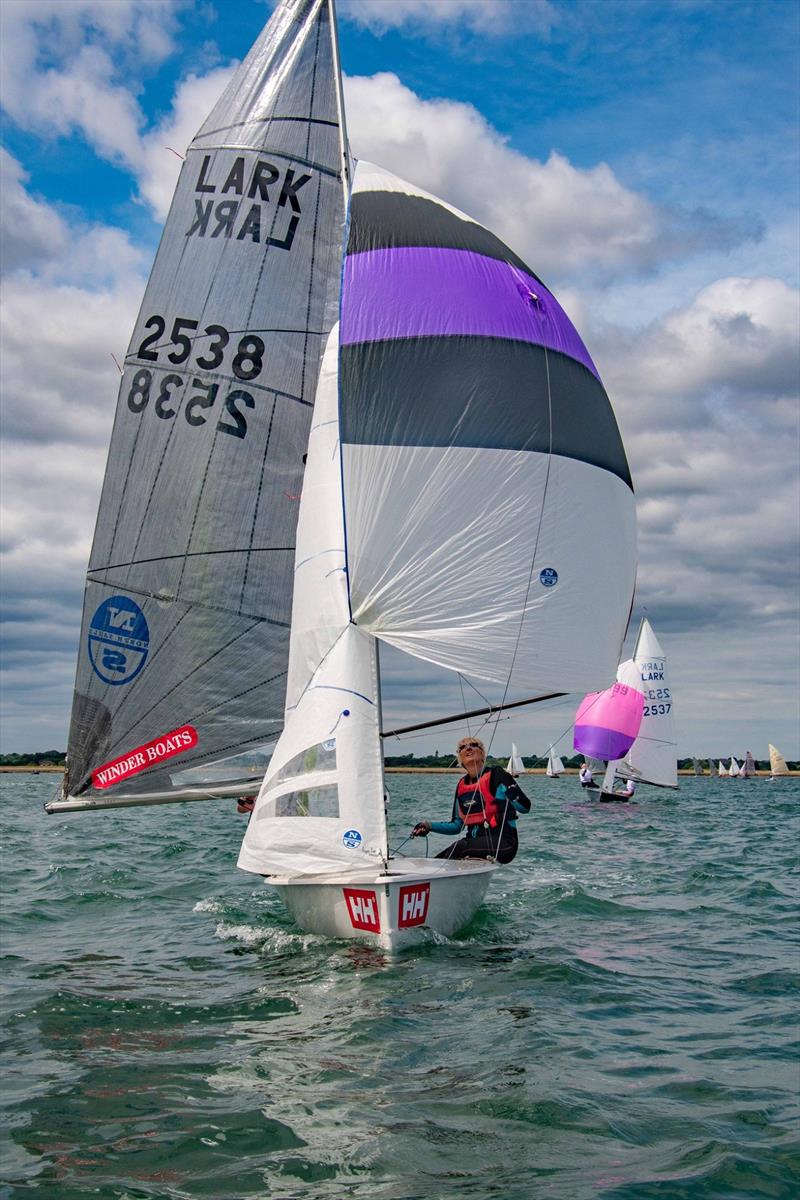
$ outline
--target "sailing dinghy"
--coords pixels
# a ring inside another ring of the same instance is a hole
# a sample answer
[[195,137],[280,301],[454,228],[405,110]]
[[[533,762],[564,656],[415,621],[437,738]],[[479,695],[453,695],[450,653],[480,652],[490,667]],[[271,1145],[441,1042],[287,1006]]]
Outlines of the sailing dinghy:
[[744,760],[740,768],[740,776],[743,778],[754,778],[757,772],[754,758],[751,751],[746,751]]
[[522,758],[519,754],[516,744],[512,742],[511,755],[508,761],[506,769],[508,773],[515,777],[521,774],[525,771],[524,763]]
[[601,789],[601,798],[616,799],[625,798],[613,790],[615,778],[630,779],[660,787],[677,789],[677,746],[673,709],[673,693],[665,655],[646,617],[640,623],[632,659],[620,665],[618,677],[630,682],[630,663],[634,665],[636,685],[643,692],[644,704],[641,723],[638,734],[623,759],[609,760]]
[[550,746],[548,754],[548,760],[546,770],[546,775],[551,778],[559,778],[564,770],[564,765],[560,756],[556,755],[552,746]]
[[785,777],[789,775],[789,771],[784,757],[774,745],[769,744],[770,774],[769,779],[773,780],[780,777]]
[[501,239],[462,212],[378,167],[351,159],[346,135],[332,0],[285,0],[272,18],[189,148],[125,363],[87,583],[64,792],[47,810],[60,813],[253,793],[253,766],[273,747],[241,848],[239,866],[275,886],[303,929],[397,947],[429,928],[450,935],[470,921],[498,865],[492,860],[405,858],[389,848],[383,769],[379,642],[433,664],[504,685],[506,694],[536,698],[599,686],[614,668],[625,631],[635,576],[635,511],[629,469],[611,406],[590,356],[553,294]]

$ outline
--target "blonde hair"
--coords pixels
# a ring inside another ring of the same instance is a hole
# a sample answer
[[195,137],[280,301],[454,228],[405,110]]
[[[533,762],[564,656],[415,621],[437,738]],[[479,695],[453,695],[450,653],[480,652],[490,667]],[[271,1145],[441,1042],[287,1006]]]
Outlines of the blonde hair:
[[480,738],[472,736],[466,736],[461,738],[457,744],[457,757],[460,758],[463,747],[469,743],[475,743],[480,747],[485,759],[486,753],[486,749],[484,744]]

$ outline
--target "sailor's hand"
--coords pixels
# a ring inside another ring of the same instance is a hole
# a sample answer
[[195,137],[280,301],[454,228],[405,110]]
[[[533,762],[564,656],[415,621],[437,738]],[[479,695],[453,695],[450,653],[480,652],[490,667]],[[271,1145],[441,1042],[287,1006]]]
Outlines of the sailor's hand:
[[431,824],[427,821],[423,821],[416,824],[412,830],[410,835],[412,838],[426,836],[431,830]]

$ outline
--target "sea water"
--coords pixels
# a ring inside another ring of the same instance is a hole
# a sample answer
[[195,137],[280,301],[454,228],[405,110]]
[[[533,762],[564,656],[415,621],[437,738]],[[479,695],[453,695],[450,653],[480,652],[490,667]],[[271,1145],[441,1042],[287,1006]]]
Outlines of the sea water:
[[[55,788],[55,776],[1,776],[5,894],[3,910],[3,1197],[124,1198],[479,1200],[705,1198],[794,1198],[799,1194],[797,1026],[798,971],[796,862],[800,781],[683,779],[677,794],[640,788],[632,805],[602,805],[582,794],[574,778],[525,777],[534,810],[520,822],[521,852],[494,880],[485,904],[463,934],[395,956],[358,944],[328,941],[298,931],[268,888],[234,867],[244,821],[231,801],[51,818],[40,807]],[[400,844],[415,820],[449,816],[452,776],[389,776],[393,844]]]

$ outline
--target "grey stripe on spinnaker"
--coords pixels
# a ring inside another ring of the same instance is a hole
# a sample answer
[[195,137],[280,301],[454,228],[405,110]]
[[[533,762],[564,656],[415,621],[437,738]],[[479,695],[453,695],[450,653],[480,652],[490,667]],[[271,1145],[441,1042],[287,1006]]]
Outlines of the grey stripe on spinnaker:
[[[586,367],[565,355],[534,345],[505,339],[449,336],[356,344],[340,349],[341,433],[342,443],[415,446],[454,446],[552,452],[606,469],[632,488],[630,472],[613,410],[601,383]],[[550,417],[551,400],[553,423],[551,442]]]
[[347,250],[348,255],[375,250],[403,246],[443,247],[470,251],[513,264],[537,280],[536,273],[498,237],[479,223],[461,218],[440,203],[423,197],[390,191],[367,191],[354,193],[351,200],[349,236]]

